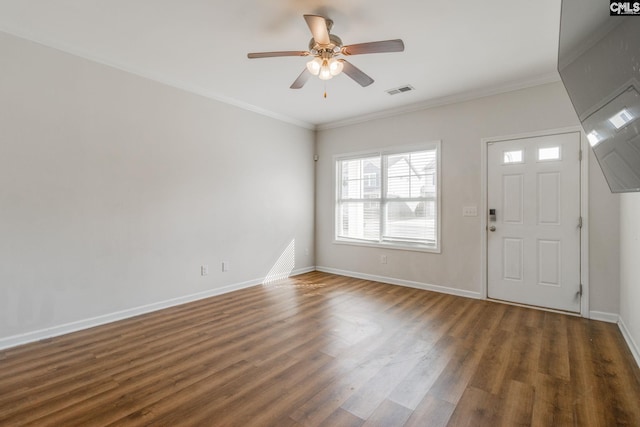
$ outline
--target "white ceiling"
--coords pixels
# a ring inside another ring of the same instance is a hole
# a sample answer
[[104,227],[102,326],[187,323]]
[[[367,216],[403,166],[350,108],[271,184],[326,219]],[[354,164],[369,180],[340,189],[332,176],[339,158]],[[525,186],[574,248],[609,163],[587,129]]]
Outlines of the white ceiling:
[[[560,10],[560,0],[491,0],[487,1],[381,0],[180,0],[0,0],[0,30],[29,39],[181,88],[308,127],[329,127],[361,117],[406,110],[558,80],[556,68]],[[353,56],[348,60],[375,79],[375,83],[364,89],[343,74],[326,83],[327,99],[323,98],[324,83],[315,77],[301,90],[288,89],[303,69],[308,58],[294,57],[247,59],[247,52],[286,50],[307,50],[310,34],[303,17],[305,13],[321,14],[334,20],[333,33],[341,37],[345,45],[373,41],[401,38],[405,44],[405,52]],[[391,96],[384,91],[408,84],[416,91]]]

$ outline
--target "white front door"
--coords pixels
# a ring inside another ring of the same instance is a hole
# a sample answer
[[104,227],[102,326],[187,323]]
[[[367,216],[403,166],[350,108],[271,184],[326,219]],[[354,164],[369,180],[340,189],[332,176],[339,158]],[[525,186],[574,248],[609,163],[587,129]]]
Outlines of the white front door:
[[580,132],[517,139],[489,143],[487,151],[487,191],[489,214],[487,233],[487,278],[489,298],[574,312],[580,312],[580,197],[581,193],[580,176]]

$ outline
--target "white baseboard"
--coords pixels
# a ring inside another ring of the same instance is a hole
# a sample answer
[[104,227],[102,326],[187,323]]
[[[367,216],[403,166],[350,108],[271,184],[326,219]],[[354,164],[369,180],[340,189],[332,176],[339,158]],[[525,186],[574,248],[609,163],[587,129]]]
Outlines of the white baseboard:
[[590,311],[589,314],[589,318],[592,320],[596,320],[611,323],[618,323],[619,319],[619,315],[614,313],[603,312],[595,311]]
[[298,269],[292,271],[289,277],[291,277],[307,273],[311,272],[316,271],[316,267],[314,266],[309,266],[311,267],[307,267]]
[[618,323],[619,328],[630,350],[633,355],[635,360],[640,368],[640,348],[633,338],[622,318],[620,316]]
[[[229,285],[201,292],[154,303],[103,315],[51,327],[4,338],[0,338],[0,350],[66,334],[132,317],[199,300],[262,284],[265,278],[262,278]],[[289,276],[294,276],[308,272],[315,271],[315,266],[293,270]]]
[[470,291],[447,287],[400,279],[374,275],[325,267],[317,266],[315,270],[319,271],[339,275],[373,281],[425,290],[448,294],[475,299],[481,299],[481,293]]
[[[0,350],[66,334],[167,308],[247,288],[261,284],[265,278],[251,280],[180,297],[99,316],[13,336],[0,339]],[[290,277],[314,271],[318,271],[345,276],[426,290],[475,299],[482,299],[480,293],[476,292],[418,282],[318,266],[313,266],[292,270]],[[623,321],[617,314],[594,311],[590,311],[590,319],[613,323],[617,323],[636,361],[640,367],[640,347],[636,344]]]

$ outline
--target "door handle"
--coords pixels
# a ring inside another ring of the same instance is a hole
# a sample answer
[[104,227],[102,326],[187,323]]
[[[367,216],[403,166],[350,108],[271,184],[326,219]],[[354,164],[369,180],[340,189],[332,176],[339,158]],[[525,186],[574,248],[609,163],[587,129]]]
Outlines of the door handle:
[[489,229],[491,232],[495,232],[496,231],[496,227],[492,225],[492,226],[489,227]]

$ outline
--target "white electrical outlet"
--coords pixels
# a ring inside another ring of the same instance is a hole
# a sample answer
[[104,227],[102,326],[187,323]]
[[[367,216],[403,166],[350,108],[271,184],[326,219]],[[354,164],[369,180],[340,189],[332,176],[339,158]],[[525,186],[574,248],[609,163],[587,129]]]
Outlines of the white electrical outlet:
[[201,275],[203,276],[207,276],[209,273],[209,269],[207,265],[202,265],[201,268]]
[[383,264],[387,264],[387,256],[385,255],[381,255],[380,258],[380,263]]
[[227,261],[223,261],[222,264],[222,272],[228,272],[229,270],[229,262]]

